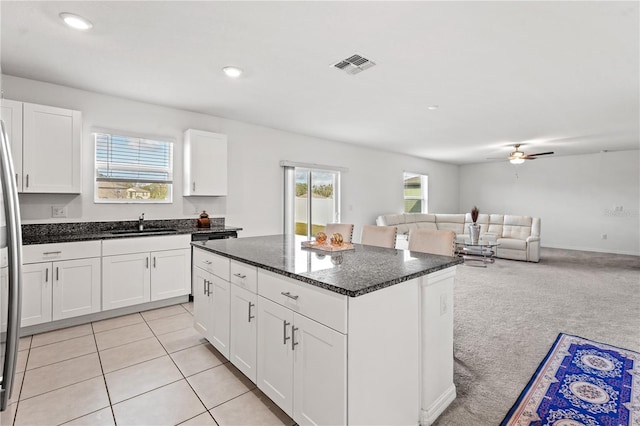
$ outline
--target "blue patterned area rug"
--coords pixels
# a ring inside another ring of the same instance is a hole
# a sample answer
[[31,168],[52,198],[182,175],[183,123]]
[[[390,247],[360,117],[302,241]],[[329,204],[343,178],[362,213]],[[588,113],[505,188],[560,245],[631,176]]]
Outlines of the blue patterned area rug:
[[596,342],[575,336],[560,334],[553,346],[516,402],[500,426],[640,426],[640,353]]

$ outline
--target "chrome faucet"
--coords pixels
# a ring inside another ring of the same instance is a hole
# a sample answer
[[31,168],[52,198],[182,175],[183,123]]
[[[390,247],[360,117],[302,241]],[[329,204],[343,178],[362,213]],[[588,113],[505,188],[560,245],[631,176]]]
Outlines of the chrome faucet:
[[144,222],[144,213],[142,213],[139,217],[138,229],[139,231],[143,231],[144,227],[143,220]]

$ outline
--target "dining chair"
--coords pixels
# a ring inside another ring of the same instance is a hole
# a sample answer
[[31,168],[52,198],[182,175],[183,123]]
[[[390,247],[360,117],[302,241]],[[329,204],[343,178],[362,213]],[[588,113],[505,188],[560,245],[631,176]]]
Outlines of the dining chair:
[[390,248],[395,248],[396,243],[397,227],[391,226],[363,225],[361,239],[361,244]]
[[432,254],[448,256],[454,256],[455,250],[455,239],[456,235],[454,231],[444,230],[412,229],[409,234],[408,245],[408,250]]
[[343,237],[344,242],[351,243],[352,241],[354,225],[352,224],[332,223],[327,224],[324,233],[330,238],[335,233],[340,233]]

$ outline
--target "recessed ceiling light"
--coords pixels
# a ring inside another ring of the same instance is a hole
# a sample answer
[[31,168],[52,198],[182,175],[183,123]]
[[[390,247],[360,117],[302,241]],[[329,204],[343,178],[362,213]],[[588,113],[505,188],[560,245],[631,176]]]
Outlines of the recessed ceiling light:
[[79,30],[87,30],[93,27],[92,23],[86,19],[80,16],[70,13],[60,13],[59,15],[62,20],[70,27]]
[[427,109],[430,110],[437,110],[439,107],[439,105],[430,105],[432,106],[428,106]]
[[236,78],[240,77],[243,72],[243,70],[237,67],[231,66],[227,66],[222,69],[225,74],[229,77],[234,78]]

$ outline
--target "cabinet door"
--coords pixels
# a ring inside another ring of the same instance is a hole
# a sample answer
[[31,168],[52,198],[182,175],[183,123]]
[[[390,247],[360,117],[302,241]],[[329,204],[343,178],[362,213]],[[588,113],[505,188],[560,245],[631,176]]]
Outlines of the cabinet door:
[[191,249],[174,250],[151,252],[151,261],[152,265],[151,274],[151,300],[154,301],[184,295],[190,294],[191,290],[190,285]]
[[137,253],[115,256],[106,256],[102,258],[102,271],[103,275],[102,296],[103,310],[118,308],[148,302],[150,301],[150,258],[149,253]]
[[257,324],[256,313],[257,295],[233,284],[231,286],[230,331],[230,361],[246,376],[255,384],[257,379],[256,372],[256,354]]
[[81,112],[55,107],[23,103],[23,166],[24,180],[23,191],[39,193],[81,193]]
[[212,320],[211,327],[208,339],[213,346],[229,360],[229,344],[230,310],[230,283],[214,275],[211,275],[209,297],[213,300],[210,300],[212,315]]
[[21,326],[24,327],[52,321],[52,264],[48,262],[46,263],[40,263],[23,265],[22,290],[22,301]]
[[100,258],[83,259],[54,262],[52,271],[53,283],[53,320],[58,320],[93,313],[100,311],[100,288]]
[[23,127],[22,123],[23,119],[22,102],[12,101],[13,100],[1,99],[1,111],[0,116],[4,122],[6,131],[9,139],[15,172],[15,177],[18,191],[22,192],[22,183],[23,178],[22,173],[22,151],[23,135],[22,131]]
[[184,149],[184,196],[227,196],[227,135],[189,129],[185,132]]
[[194,266],[193,271],[193,291],[194,313],[194,325],[195,329],[208,339],[211,330],[212,314],[212,306],[209,304],[211,299],[208,294],[209,283],[212,279],[212,274]]
[[263,297],[259,296],[257,313],[258,321],[258,329],[257,350],[258,354],[257,367],[257,386],[284,411],[287,415],[292,416],[293,412],[293,354],[291,350],[291,330],[294,316],[292,311]]
[[294,366],[293,371],[293,418],[299,425],[336,424],[346,424],[347,420],[346,400],[347,380],[347,365],[346,336],[319,323],[298,314],[294,314],[294,326],[292,333]]

